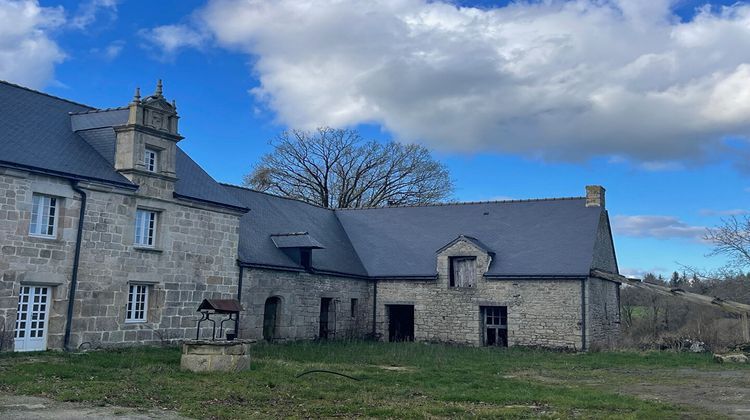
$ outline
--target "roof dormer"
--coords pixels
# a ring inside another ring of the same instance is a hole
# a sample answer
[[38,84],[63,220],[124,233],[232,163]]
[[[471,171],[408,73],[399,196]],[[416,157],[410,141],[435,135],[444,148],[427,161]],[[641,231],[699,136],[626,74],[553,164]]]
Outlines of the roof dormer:
[[156,177],[174,181],[176,177],[175,161],[176,157],[176,145],[183,137],[178,134],[178,117],[175,101],[169,102],[163,95],[163,88],[162,81],[158,80],[154,94],[141,99],[139,87],[128,107],[128,119],[125,125],[114,127],[117,137],[115,153],[115,168],[124,175],[132,179],[134,175]]

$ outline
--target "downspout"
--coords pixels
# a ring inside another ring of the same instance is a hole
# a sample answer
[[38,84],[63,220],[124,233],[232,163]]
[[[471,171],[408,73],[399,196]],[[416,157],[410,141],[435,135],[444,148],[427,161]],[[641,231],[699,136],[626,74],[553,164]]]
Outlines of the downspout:
[[586,279],[582,279],[581,282],[581,331],[582,343],[581,348],[583,352],[587,350],[586,340],[587,341],[586,333],[587,329],[586,320]]
[[374,340],[376,338],[377,330],[376,324],[377,322],[377,279],[373,279],[373,308],[372,313],[373,311],[372,318],[372,336]]
[[80,253],[83,236],[83,229],[87,198],[85,191],[79,188],[77,180],[70,180],[71,188],[81,196],[81,200],[75,247],[74,257],[71,280],[69,290],[67,312],[66,323],[63,344],[63,350],[70,351],[69,347],[72,325],[72,321],[75,296],[80,258]]
[[[244,268],[238,261],[239,271],[238,280],[238,284],[237,299],[242,307],[242,296],[243,276],[243,272]],[[235,337],[239,339],[239,329],[240,315],[238,312],[237,316],[237,320],[235,322]]]

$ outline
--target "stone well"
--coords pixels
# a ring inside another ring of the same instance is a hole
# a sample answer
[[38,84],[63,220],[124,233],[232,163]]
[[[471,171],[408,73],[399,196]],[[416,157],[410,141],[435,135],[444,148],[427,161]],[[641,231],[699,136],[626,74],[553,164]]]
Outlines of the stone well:
[[250,365],[250,350],[251,344],[255,343],[255,340],[212,341],[206,340],[189,340],[184,342],[182,347],[181,366],[182,370],[188,370],[194,372],[236,372],[249,369]]

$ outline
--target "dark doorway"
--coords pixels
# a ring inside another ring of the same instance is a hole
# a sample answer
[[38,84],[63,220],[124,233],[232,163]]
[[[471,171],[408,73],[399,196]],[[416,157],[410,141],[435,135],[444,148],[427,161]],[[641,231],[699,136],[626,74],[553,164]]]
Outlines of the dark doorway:
[[404,341],[414,341],[414,305],[389,305],[389,342]]
[[507,323],[507,307],[503,306],[491,307],[481,307],[482,315],[484,335],[483,340],[485,346],[493,346],[506,347],[508,346]]
[[332,338],[335,334],[335,304],[332,298],[321,298],[319,333],[319,339],[325,339]]
[[272,341],[276,335],[277,319],[281,304],[280,298],[276,297],[269,297],[265,302],[263,322],[263,338],[267,341]]

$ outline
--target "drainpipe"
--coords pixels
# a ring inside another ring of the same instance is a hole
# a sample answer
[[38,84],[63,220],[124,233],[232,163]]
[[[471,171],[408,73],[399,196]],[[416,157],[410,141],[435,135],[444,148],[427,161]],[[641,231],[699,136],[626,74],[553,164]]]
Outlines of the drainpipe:
[[587,350],[586,339],[586,327],[587,329],[586,320],[586,279],[582,279],[581,282],[581,330],[582,344],[581,348],[583,352]]
[[[244,267],[238,263],[239,268],[238,283],[237,299],[242,307],[242,297],[243,277],[243,273]],[[239,329],[240,315],[238,312],[237,316],[237,320],[235,322],[235,337],[239,339]]]
[[83,229],[87,198],[85,191],[79,188],[77,180],[71,180],[71,188],[81,196],[81,200],[76,240],[73,266],[72,271],[71,281],[69,289],[67,312],[65,331],[63,343],[63,350],[70,351],[69,346],[72,324],[73,311],[77,284],[78,273],[80,258],[80,252],[83,235]]
[[377,279],[373,279],[373,299],[372,330],[372,337],[375,338],[377,333],[377,329],[376,325],[377,321]]

